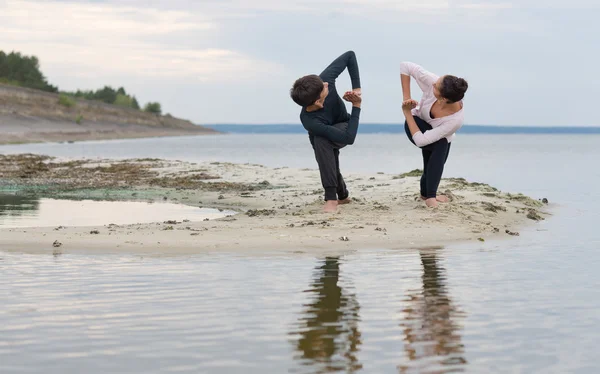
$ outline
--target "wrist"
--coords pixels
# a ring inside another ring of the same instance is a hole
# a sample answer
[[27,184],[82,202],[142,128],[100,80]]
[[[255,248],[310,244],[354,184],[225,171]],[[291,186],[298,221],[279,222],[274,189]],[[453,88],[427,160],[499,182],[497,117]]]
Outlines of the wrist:
[[358,103],[353,103],[352,106],[356,108],[361,108],[361,104],[360,102]]

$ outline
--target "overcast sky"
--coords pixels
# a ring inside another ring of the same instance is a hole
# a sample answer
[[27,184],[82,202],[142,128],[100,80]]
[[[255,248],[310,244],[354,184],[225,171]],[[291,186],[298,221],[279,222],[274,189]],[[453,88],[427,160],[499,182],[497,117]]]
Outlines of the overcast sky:
[[[600,0],[539,0],[499,1],[457,0],[208,0],[31,1],[0,0],[0,49],[38,56],[48,81],[64,90],[95,89],[104,85],[123,86],[143,103],[150,101],[161,101],[164,111],[200,124],[225,123],[298,123],[299,108],[289,99],[289,89],[295,79],[304,74],[318,73],[339,54],[351,49],[357,53],[363,88],[362,123],[397,123],[402,120],[399,63],[404,60],[413,61],[438,74],[453,74],[467,78],[470,87],[465,99],[466,123],[472,124],[555,126],[577,126],[600,125],[597,108],[600,102],[600,82],[597,72],[600,67]],[[345,72],[338,83],[339,91],[351,88],[348,76]],[[413,85],[413,96],[418,96],[418,87]]]

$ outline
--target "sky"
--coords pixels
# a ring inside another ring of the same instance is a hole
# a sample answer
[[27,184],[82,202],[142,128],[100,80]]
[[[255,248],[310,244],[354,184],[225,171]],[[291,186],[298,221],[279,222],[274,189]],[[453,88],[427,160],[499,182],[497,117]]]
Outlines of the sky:
[[[600,102],[600,82],[597,71],[600,67],[600,1],[594,0],[487,0],[196,0],[40,1],[0,0],[0,49],[38,56],[48,81],[62,90],[95,89],[106,85],[123,86],[141,102],[159,101],[164,112],[202,124],[233,123],[268,124],[299,124],[299,108],[289,97],[289,90],[295,79],[306,74],[320,73],[330,62],[345,51],[352,50],[357,54],[363,88],[362,123],[403,123],[399,66],[401,61],[412,61],[439,75],[452,74],[468,79],[469,89],[464,100],[466,124],[487,125],[568,126],[600,126],[596,105]],[[336,84],[340,92],[351,88],[348,74],[344,72]],[[417,84],[413,84],[413,98],[420,97]]]

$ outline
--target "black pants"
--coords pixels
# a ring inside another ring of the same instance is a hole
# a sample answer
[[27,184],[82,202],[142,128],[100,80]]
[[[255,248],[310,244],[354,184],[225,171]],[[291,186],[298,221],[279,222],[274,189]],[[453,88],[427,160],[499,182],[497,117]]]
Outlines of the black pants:
[[326,138],[315,136],[312,140],[312,145],[319,168],[322,184],[325,191],[325,200],[342,200],[347,198],[349,194],[345,183],[340,171],[339,160],[340,149],[346,145],[332,142]]
[[[423,172],[420,183],[420,190],[421,196],[428,198],[435,198],[437,195],[437,190],[439,186],[443,172],[444,166],[450,151],[450,145],[445,137],[436,142],[422,147],[421,147],[423,158]],[[417,116],[413,116],[414,119],[421,132],[424,132],[432,129],[431,125]],[[415,144],[406,121],[405,123],[405,131],[410,141]]]

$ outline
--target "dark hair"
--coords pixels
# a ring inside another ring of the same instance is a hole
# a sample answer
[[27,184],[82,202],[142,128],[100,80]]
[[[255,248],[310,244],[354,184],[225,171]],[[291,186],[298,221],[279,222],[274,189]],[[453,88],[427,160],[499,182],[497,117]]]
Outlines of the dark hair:
[[305,107],[314,104],[319,99],[324,87],[324,84],[320,77],[316,75],[308,75],[296,80],[290,91],[290,95],[294,102],[301,106]]
[[452,75],[445,75],[442,82],[440,93],[442,97],[446,99],[451,103],[457,102],[463,99],[464,95],[468,88],[468,84],[466,80],[457,77]]

